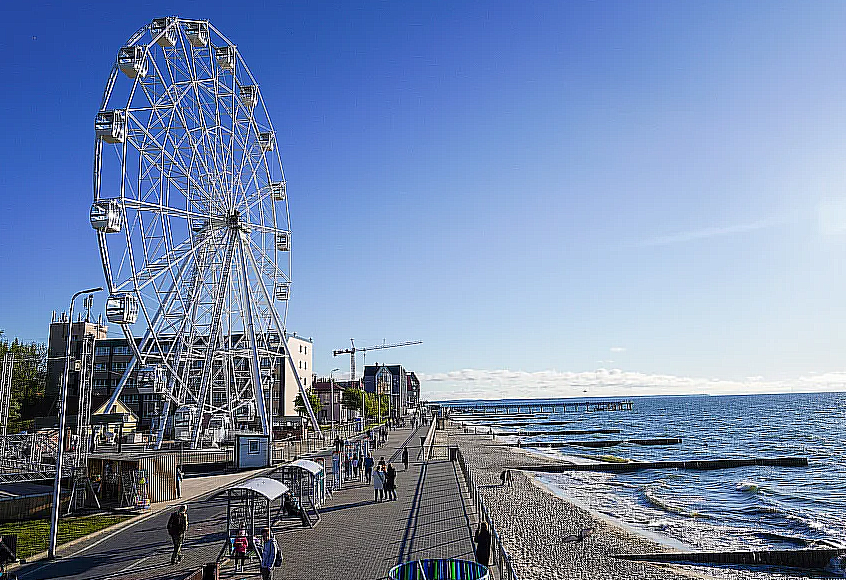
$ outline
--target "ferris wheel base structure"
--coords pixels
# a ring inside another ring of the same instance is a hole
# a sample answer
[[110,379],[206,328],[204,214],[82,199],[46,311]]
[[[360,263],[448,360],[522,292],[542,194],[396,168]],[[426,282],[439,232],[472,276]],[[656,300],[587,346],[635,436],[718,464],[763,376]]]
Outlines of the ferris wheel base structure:
[[273,127],[259,86],[235,45],[208,21],[168,17],[155,19],[135,32],[118,51],[95,121],[94,198],[88,219],[97,236],[109,296],[106,307],[107,320],[120,326],[134,354],[106,407],[110,409],[131,382],[148,399],[160,403],[160,414],[154,426],[154,447],[159,448],[171,427],[174,436],[195,448],[239,426],[253,424],[256,432],[272,436],[271,405],[275,369],[284,364],[291,368],[315,430],[320,429],[290,355],[284,332],[291,285],[291,230],[287,199],[288,192]]

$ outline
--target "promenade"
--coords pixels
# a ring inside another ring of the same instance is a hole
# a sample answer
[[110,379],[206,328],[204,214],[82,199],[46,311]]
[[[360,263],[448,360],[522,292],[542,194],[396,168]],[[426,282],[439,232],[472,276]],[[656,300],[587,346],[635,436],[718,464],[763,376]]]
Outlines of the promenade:
[[[419,461],[420,437],[426,434],[425,427],[413,431],[407,428],[390,431],[388,443],[373,454],[376,460],[383,456],[397,468],[397,501],[373,502],[373,487],[362,482],[350,482],[334,493],[321,511],[321,520],[313,529],[289,522],[274,531],[285,558],[284,565],[275,571],[275,578],[289,580],[328,580],[340,577],[365,580],[382,578],[392,566],[405,561],[428,557],[473,558],[472,534],[477,519],[463,490],[463,479],[456,465],[446,460]],[[169,507],[61,550],[59,562],[36,561],[17,570],[20,580],[45,580],[52,577],[70,580],[176,580],[216,558],[224,542],[226,500],[214,493],[231,483],[252,474],[225,475],[229,479],[209,489],[200,482],[191,482],[191,491],[202,495],[188,500],[190,528],[183,548],[184,560],[178,565],[170,566],[171,543],[166,531],[166,522],[173,508]],[[235,573],[229,559],[221,561],[220,577],[224,579],[259,578],[258,563],[253,559],[243,572]],[[408,471],[404,471],[400,458],[403,445],[408,445],[411,459]]]

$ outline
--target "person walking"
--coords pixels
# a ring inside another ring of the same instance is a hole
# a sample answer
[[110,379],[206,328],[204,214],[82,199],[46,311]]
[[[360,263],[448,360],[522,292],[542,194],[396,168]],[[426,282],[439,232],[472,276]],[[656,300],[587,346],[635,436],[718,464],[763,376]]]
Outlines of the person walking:
[[372,473],[374,462],[373,458],[371,453],[368,453],[366,458],[364,460],[364,472],[366,481],[369,485],[371,483]]
[[241,529],[233,542],[233,558],[235,571],[243,571],[244,564],[246,559],[246,554],[249,542],[247,538],[245,529]]
[[404,470],[406,471],[408,470],[409,460],[409,455],[407,447],[403,447],[402,456],[402,461],[404,465]]
[[173,545],[173,550],[171,560],[171,564],[175,564],[182,560],[181,550],[188,527],[187,505],[182,505],[177,511],[172,513],[168,521],[167,528],[168,533],[171,537]]
[[177,464],[175,474],[175,480],[176,486],[177,498],[181,498],[182,492],[182,487],[183,475],[181,466]]
[[359,465],[359,457],[357,453],[353,455],[352,461],[352,465],[353,477],[360,480]]
[[274,537],[272,535],[269,528],[263,528],[262,533],[263,548],[262,552],[262,556],[260,564],[260,572],[262,580],[271,580],[272,576],[272,570],[276,563],[279,548]]
[[385,473],[385,479],[384,492],[387,500],[396,500],[396,470],[389,461]]
[[476,543],[475,556],[477,562],[485,566],[489,565],[491,540],[491,535],[486,522],[481,521],[474,537],[474,542]]
[[382,471],[383,467],[379,464],[373,474],[374,502],[381,502],[383,499],[383,493],[385,481],[385,473]]

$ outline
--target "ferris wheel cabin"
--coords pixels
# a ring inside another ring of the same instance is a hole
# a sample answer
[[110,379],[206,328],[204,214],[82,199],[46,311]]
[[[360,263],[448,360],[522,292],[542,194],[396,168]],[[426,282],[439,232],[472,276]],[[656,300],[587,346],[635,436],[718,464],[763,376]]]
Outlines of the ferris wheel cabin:
[[279,231],[276,235],[276,247],[278,251],[286,251],[286,252],[290,250],[290,233],[286,231]]
[[166,369],[161,365],[148,365],[141,368],[138,373],[137,382],[137,389],[139,394],[161,394],[165,392],[166,384]]
[[146,76],[148,70],[148,66],[145,47],[139,46],[126,46],[121,48],[118,54],[118,65],[121,71],[130,78],[134,79],[140,77],[142,78]]
[[174,23],[176,19],[172,17],[156,18],[152,21],[150,31],[157,44],[162,47],[172,47],[176,44],[178,36],[178,31]]
[[258,142],[259,146],[263,152],[270,152],[274,150],[275,146],[275,137],[273,132],[260,132],[258,135]]
[[278,201],[282,201],[286,199],[286,181],[281,181],[279,182],[274,182],[270,183],[270,187],[271,193],[273,200]]
[[174,432],[174,439],[178,441],[189,441],[191,436],[191,429],[197,414],[197,408],[192,405],[181,405],[176,410],[174,414],[173,424]]
[[195,47],[202,47],[207,45],[209,38],[208,22],[198,21],[186,22],[185,28],[185,32],[190,44]]
[[256,105],[258,101],[258,87],[255,85],[247,85],[241,87],[239,93],[241,102],[247,109],[252,110]]
[[100,111],[95,118],[95,133],[97,137],[109,143],[123,143],[127,135],[127,130],[126,111],[118,109],[110,111]]
[[222,69],[229,71],[234,71],[236,59],[236,49],[234,45],[223,46],[215,48],[215,57],[218,64]]
[[254,401],[250,400],[235,409],[234,414],[235,420],[239,423],[251,423],[255,421],[256,415],[256,407]]
[[119,293],[110,295],[106,302],[106,315],[107,319],[110,323],[123,325],[124,324],[134,324],[137,320],[139,312],[139,304],[135,296],[129,293]]
[[275,289],[275,296],[277,301],[285,301],[289,300],[290,292],[290,288],[289,284],[278,284]]
[[96,201],[92,206],[90,212],[90,223],[95,230],[107,233],[116,233],[121,231],[123,221],[122,216],[120,203],[114,199]]

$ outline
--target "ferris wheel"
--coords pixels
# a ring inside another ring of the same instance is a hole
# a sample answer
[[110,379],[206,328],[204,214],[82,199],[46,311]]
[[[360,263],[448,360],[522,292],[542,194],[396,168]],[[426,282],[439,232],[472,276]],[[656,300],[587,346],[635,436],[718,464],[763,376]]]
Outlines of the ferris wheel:
[[[258,84],[234,44],[207,21],[159,17],[137,31],[118,52],[95,120],[94,199],[89,219],[97,234],[104,273],[110,294],[106,307],[107,320],[120,325],[134,355],[106,406],[111,409],[127,385],[154,402],[156,446],[160,445],[172,414],[174,437],[198,447],[210,422],[270,434],[267,399],[283,358],[293,367],[284,332],[291,278],[291,234],[285,181],[272,123]],[[295,369],[293,374],[304,396],[303,386]],[[312,423],[318,423],[309,407]]]

